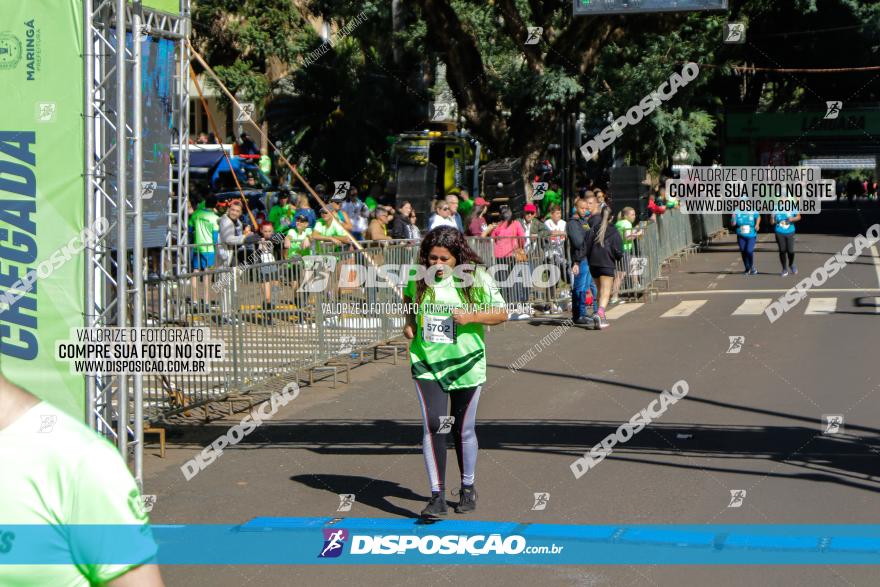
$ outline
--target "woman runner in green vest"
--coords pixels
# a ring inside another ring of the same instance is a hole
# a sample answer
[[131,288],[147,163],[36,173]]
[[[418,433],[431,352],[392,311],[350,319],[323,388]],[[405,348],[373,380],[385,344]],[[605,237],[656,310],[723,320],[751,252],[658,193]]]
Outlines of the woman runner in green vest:
[[[481,389],[486,379],[486,363],[484,325],[500,324],[507,319],[504,299],[479,257],[467,244],[462,233],[455,228],[443,226],[429,232],[422,241],[419,257],[420,266],[426,269],[426,275],[408,282],[404,291],[404,303],[409,304],[404,335],[413,341],[410,346],[411,368],[422,413],[423,429],[423,451],[432,494],[431,500],[422,512],[422,517],[436,517],[447,513],[445,494],[446,438],[449,432],[453,436],[461,477],[460,501],[455,508],[456,513],[466,513],[475,510],[477,496],[474,486],[474,473],[478,446],[475,431],[475,418]],[[447,408],[451,398],[451,413]]]

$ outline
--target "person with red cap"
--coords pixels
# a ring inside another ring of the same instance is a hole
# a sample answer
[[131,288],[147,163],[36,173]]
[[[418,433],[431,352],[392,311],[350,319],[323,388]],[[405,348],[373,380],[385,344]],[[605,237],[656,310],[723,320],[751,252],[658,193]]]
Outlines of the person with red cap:
[[[544,260],[537,258],[538,252],[544,248],[540,242],[550,236],[550,231],[542,221],[537,218],[538,209],[534,203],[526,203],[523,209],[523,218],[517,219],[523,227],[525,238],[525,252],[527,256],[526,262],[529,266],[529,275],[533,273],[535,266]],[[532,285],[524,285],[525,297],[529,300],[529,289]],[[543,310],[551,309],[548,307]]]
[[523,218],[519,220],[523,227],[526,239],[526,253],[532,248],[532,244],[539,238],[548,237],[550,232],[546,225],[537,217],[537,206],[533,203],[527,203],[523,209]]

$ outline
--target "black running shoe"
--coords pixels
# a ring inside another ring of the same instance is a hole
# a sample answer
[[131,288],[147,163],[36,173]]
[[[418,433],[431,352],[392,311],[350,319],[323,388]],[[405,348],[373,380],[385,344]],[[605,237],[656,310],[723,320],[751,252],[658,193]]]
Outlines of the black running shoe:
[[455,507],[455,512],[459,514],[473,512],[476,508],[476,501],[478,496],[474,486],[462,486],[462,487],[459,493],[460,499],[459,503]]
[[445,492],[432,492],[431,498],[426,507],[421,512],[421,517],[426,518],[434,518],[440,516],[446,516],[448,512],[447,504],[445,498]]

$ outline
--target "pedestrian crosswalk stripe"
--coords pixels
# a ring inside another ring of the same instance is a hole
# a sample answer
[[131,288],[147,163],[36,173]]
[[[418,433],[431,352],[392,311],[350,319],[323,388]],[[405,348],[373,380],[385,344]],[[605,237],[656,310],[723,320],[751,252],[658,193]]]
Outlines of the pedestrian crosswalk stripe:
[[762,315],[767,306],[772,302],[772,298],[751,298],[743,301],[743,302],[733,313],[733,315]]
[[678,305],[664,313],[661,317],[667,318],[674,317],[685,317],[689,316],[702,306],[707,303],[707,300],[689,300],[679,303]]
[[613,320],[621,317],[644,306],[644,303],[627,303],[629,304],[621,305],[617,306],[610,310],[606,312],[606,316],[609,320]]
[[804,314],[807,315],[821,315],[833,313],[836,311],[837,302],[837,298],[810,298],[809,302]]

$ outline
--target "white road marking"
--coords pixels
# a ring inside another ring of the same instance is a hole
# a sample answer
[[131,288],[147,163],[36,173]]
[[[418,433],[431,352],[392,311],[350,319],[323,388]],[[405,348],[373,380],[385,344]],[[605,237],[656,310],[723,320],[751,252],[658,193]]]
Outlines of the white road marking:
[[[786,293],[789,289],[731,289],[729,290],[717,290],[709,292],[703,290],[681,291],[659,292],[658,296],[672,296],[695,295],[700,295],[708,293],[715,294],[759,294]],[[880,292],[880,288],[830,288],[826,289],[818,288],[814,288],[809,291],[812,293],[852,293],[859,292],[863,293],[876,292]],[[793,285],[797,282],[792,282]]]
[[762,315],[767,306],[772,302],[772,298],[750,298],[743,301],[743,303],[734,311],[732,315]]
[[726,278],[727,276],[727,274],[721,274],[716,277],[716,280],[722,280]]
[[660,316],[666,318],[675,317],[688,317],[705,304],[708,300],[690,300],[681,302],[676,306]]
[[610,320],[617,319],[642,307],[645,303],[626,303],[628,304],[619,305],[606,312],[606,317]]
[[872,257],[876,274],[878,279],[878,283],[880,283],[880,254],[878,254],[878,250],[875,244],[871,249]]
[[719,284],[716,282],[711,282],[707,287],[707,289],[714,289]]
[[804,313],[806,315],[824,315],[834,313],[836,310],[837,302],[837,298],[810,298],[808,305]]

